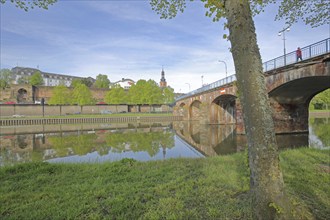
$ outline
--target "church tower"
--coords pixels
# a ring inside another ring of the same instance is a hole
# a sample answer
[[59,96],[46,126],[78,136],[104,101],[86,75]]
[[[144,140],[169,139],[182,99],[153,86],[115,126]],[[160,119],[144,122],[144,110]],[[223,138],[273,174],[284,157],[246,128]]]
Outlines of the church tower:
[[167,82],[166,82],[164,69],[162,68],[161,74],[160,87],[163,88],[167,87]]

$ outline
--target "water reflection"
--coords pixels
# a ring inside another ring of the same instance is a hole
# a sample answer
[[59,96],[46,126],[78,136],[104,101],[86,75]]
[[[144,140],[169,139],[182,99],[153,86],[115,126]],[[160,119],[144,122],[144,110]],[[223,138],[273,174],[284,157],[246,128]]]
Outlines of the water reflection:
[[[46,125],[6,127],[1,127],[0,144],[0,166],[31,161],[68,162],[93,162],[112,161],[119,160],[123,158],[132,158],[143,161],[150,160],[158,160],[179,157],[197,157],[221,155],[233,153],[241,151],[245,149],[247,144],[246,137],[242,135],[236,135],[234,124],[228,126],[220,125],[204,125],[197,122],[172,122],[174,123],[132,124],[92,124],[70,125]],[[327,118],[310,119],[310,129],[309,134],[277,135],[277,141],[281,149],[305,146],[311,146],[321,148],[329,148],[330,144],[330,126]]]
[[[196,122],[174,122],[173,126],[176,131],[177,135],[184,139],[191,145],[207,156],[221,155],[233,153],[238,152],[244,150],[247,146],[247,140],[245,135],[236,135],[235,125],[203,125]],[[276,135],[276,139],[280,149],[293,148],[304,146],[309,146],[309,137],[307,133],[302,134],[296,134]]]

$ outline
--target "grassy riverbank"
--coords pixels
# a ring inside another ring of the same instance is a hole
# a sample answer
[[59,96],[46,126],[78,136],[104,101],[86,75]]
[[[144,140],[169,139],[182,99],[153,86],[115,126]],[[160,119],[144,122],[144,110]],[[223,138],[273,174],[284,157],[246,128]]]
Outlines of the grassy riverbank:
[[[0,219],[144,219],[251,219],[251,203],[248,192],[249,188],[249,174],[247,166],[247,157],[244,152],[232,155],[201,159],[174,159],[162,161],[138,162],[127,159],[118,162],[99,164],[59,164],[37,163],[18,165],[11,167],[0,168]],[[299,211],[296,217],[326,219],[330,216],[330,172],[329,168],[330,150],[300,149],[283,151],[280,156],[287,189],[295,206]]]

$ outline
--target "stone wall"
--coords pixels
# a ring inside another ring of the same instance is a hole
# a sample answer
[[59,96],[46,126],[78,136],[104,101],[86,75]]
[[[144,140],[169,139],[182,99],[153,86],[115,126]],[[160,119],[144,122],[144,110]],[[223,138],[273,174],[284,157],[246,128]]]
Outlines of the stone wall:
[[148,105],[140,106],[140,111],[138,111],[138,106],[124,105],[90,105],[86,106],[68,105],[61,106],[57,105],[45,105],[45,106],[34,104],[15,104],[13,105],[0,105],[0,113],[1,117],[12,117],[13,115],[34,116],[43,116],[41,115],[50,116],[66,115],[75,114],[104,114],[126,112],[124,113],[130,112],[145,112],[143,113],[152,112],[170,112],[173,110],[169,106],[165,105],[160,105],[150,106]]
[[[35,100],[40,100],[43,98],[44,98],[46,102],[52,97],[53,93],[55,87],[37,86],[35,90]],[[98,101],[96,102],[104,101],[104,98],[109,89],[104,89],[90,88],[90,90],[94,99]],[[71,90],[73,90],[73,88],[68,88]]]
[[25,94],[23,103],[31,103],[33,102],[33,98],[34,92],[32,86],[26,84],[22,84],[20,85],[11,85],[11,87],[9,88],[4,89],[0,89],[0,102],[8,102],[6,101],[18,102],[18,91],[21,89],[26,91],[26,96]]
[[[19,103],[32,104],[35,100],[39,101],[43,98],[44,98],[46,102],[52,97],[53,93],[53,91],[55,87],[50,87],[44,86],[32,87],[31,85],[23,84],[21,85],[11,85],[11,87],[0,91],[0,102],[15,101],[13,102]],[[109,89],[104,89],[90,88],[93,98],[98,101],[96,102],[104,101],[104,98]],[[24,100],[20,101],[18,101],[18,92],[21,88],[22,89],[26,90],[26,96]],[[68,88],[71,90],[74,88]]]

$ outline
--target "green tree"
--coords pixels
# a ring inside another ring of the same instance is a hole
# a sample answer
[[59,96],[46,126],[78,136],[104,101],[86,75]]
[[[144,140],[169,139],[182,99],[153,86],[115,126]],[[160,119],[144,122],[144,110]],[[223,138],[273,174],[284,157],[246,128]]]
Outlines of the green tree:
[[18,84],[29,84],[29,77],[24,75],[20,77],[17,81]]
[[93,83],[93,78],[90,77],[84,78],[80,81],[88,87],[92,87]]
[[147,85],[144,91],[146,94],[146,104],[152,105],[153,104],[159,104],[163,103],[163,100],[162,91],[160,87],[158,85],[154,80],[149,79],[147,82]]
[[71,83],[70,87],[74,87],[74,88],[79,85],[82,84],[83,84],[81,79],[73,79]]
[[163,103],[166,104],[170,104],[174,102],[174,89],[170,87],[165,87],[163,90]]
[[70,87],[75,87],[79,84],[83,84],[87,86],[87,87],[91,87],[93,84],[93,82],[88,78],[82,78],[80,79],[76,78],[72,80]]
[[1,69],[0,72],[0,88],[3,89],[10,87],[11,77],[11,71],[8,69]]
[[77,104],[81,106],[85,105],[94,104],[95,102],[93,98],[92,94],[89,88],[84,84],[79,84],[73,89],[72,96],[72,103]]
[[[227,22],[225,26],[229,30],[229,34],[228,38],[231,43],[231,50],[233,57],[236,73],[237,81],[237,85],[240,92],[240,99],[243,109],[243,117],[248,141],[249,165],[251,173],[250,178],[251,186],[254,218],[259,219],[292,219],[291,205],[286,195],[281,171],[279,165],[278,147],[275,138],[275,132],[267,93],[264,78],[260,53],[257,43],[255,29],[249,0],[228,0],[224,1],[216,0],[201,0],[207,9],[206,16],[213,17],[213,21],[217,21],[222,18],[226,18]],[[183,12],[186,5],[186,0],[151,0],[151,7],[163,18],[172,18],[176,16],[178,12]],[[266,3],[275,2],[272,0],[265,1],[255,0],[251,3],[255,13],[260,12]],[[285,2],[298,2],[298,0],[282,0]],[[323,1],[325,6],[329,9],[329,2]]]
[[[290,26],[295,23],[299,20],[302,20],[305,24],[310,26],[315,27],[322,25],[329,24],[330,20],[329,5],[329,0],[315,0],[311,1],[293,0],[285,0],[280,2],[282,3],[279,8],[278,13],[275,20],[285,19],[287,25]],[[277,0],[268,0],[273,3],[277,3]]]
[[15,6],[24,10],[27,11],[30,9],[38,8],[42,8],[47,10],[49,5],[52,5],[58,1],[56,0],[28,0],[30,1],[22,0],[0,0],[0,3],[5,4],[7,1],[13,3]]
[[127,94],[125,90],[119,85],[116,85],[107,92],[104,99],[106,103],[111,104],[116,104],[116,112],[118,112],[117,106],[118,104],[122,104],[127,103]]
[[36,71],[36,73],[35,71],[31,77],[30,76],[29,83],[33,86],[43,85],[43,79],[40,71]]
[[71,93],[69,89],[65,86],[64,85],[60,85],[55,87],[54,86],[53,94],[51,98],[49,99],[48,104],[51,105],[66,105],[71,103]]
[[149,79],[151,80],[146,81],[146,80],[141,79],[136,82],[136,84],[132,85],[128,93],[128,99],[130,104],[138,104],[136,105],[146,104],[150,105],[150,109],[152,104],[159,104],[163,103],[163,96],[162,91],[154,80]]
[[96,80],[94,84],[95,87],[97,88],[101,88],[108,89],[110,84],[110,80],[109,80],[107,75],[105,75],[99,74],[96,78]]
[[147,95],[145,91],[147,90],[147,81],[142,79],[139,80],[135,83],[137,84],[132,85],[129,90],[128,94],[129,98],[129,102],[132,104],[146,104],[147,102]]
[[329,109],[330,105],[330,89],[328,89],[318,94],[312,99],[310,103],[310,107],[313,109]]

